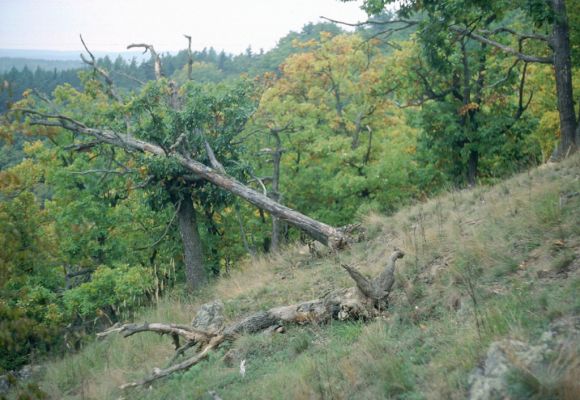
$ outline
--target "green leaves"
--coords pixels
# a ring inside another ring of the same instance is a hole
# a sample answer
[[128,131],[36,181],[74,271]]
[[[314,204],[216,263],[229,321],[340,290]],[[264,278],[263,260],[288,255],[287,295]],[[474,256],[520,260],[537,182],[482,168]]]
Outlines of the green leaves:
[[409,183],[404,181],[414,167],[411,162],[415,131],[407,126],[401,111],[394,106],[395,89],[401,86],[401,71],[372,45],[365,47],[362,39],[355,35],[334,36],[322,33],[319,41],[309,40],[306,52],[289,57],[283,66],[283,75],[264,94],[253,122],[248,131],[259,130],[261,134],[255,150],[260,156],[254,163],[262,176],[272,175],[270,158],[276,143],[270,131],[279,130],[283,148],[280,189],[285,203],[324,221],[334,224],[350,223],[358,210],[371,203],[383,211],[395,209],[400,202],[414,195]]
[[155,282],[152,270],[137,266],[118,265],[114,267],[101,266],[94,273],[91,280],[65,292],[63,296],[63,304],[69,318],[78,316],[84,319],[90,319],[98,317],[113,311],[114,315],[107,315],[111,320],[120,317],[125,318],[138,307],[146,303],[147,297],[152,295],[155,290]]

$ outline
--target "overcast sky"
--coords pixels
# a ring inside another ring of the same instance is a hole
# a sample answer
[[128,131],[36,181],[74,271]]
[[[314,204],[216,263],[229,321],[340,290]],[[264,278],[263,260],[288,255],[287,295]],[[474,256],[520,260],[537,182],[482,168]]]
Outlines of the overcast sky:
[[297,31],[306,23],[320,21],[320,15],[340,20],[354,22],[366,18],[357,3],[343,3],[336,0],[117,0],[0,0],[0,49],[82,50],[77,34],[81,33],[92,51],[123,51],[129,43],[152,43],[159,52],[182,50],[186,44],[183,34],[191,34],[193,50],[212,46],[218,50],[224,49],[228,52],[237,53],[243,52],[250,44],[256,52],[261,48],[267,50],[275,46],[276,41],[292,30]]

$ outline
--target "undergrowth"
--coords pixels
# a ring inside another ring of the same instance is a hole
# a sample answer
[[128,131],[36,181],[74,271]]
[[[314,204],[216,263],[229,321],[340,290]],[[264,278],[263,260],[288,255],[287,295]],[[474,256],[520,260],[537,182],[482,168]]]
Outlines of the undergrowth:
[[[193,298],[169,296],[137,317],[141,321],[189,323],[199,305],[215,298],[223,299],[229,320],[260,309],[316,298],[329,290],[353,285],[338,265],[348,262],[371,276],[378,273],[395,245],[408,253],[398,266],[396,286],[388,312],[382,318],[365,322],[334,322],[321,326],[288,326],[285,334],[245,336],[214,353],[206,362],[154,384],[151,389],[138,389],[122,393],[116,388],[122,383],[148,375],[154,367],[163,367],[172,354],[171,341],[148,333],[125,339],[113,337],[87,345],[80,353],[49,363],[39,387],[52,398],[87,399],[123,398],[130,399],[174,399],[211,398],[207,391],[215,391],[222,399],[367,399],[386,398],[409,399],[464,399],[467,395],[469,374],[483,358],[491,342],[507,337],[535,341],[554,319],[579,313],[580,197],[580,157],[575,157],[565,162],[530,171],[491,188],[481,187],[467,191],[455,191],[390,216],[370,215],[363,221],[371,237],[339,255],[313,258],[300,246],[290,247],[282,253],[247,261],[227,278],[223,278]],[[513,372],[514,388],[522,393],[553,389],[572,375],[568,367],[530,374],[520,371]],[[240,360],[246,360],[246,375],[240,375]],[[569,365],[578,365],[577,352]]]

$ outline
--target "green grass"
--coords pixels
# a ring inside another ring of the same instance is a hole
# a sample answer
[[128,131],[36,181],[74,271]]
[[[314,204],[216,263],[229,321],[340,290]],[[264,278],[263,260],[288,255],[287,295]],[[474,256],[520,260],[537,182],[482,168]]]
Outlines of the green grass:
[[[464,399],[467,394],[469,373],[482,360],[490,343],[506,337],[535,341],[554,319],[579,313],[580,197],[579,156],[560,164],[544,167],[510,179],[495,187],[481,187],[471,191],[455,191],[390,216],[370,215],[364,220],[371,238],[338,255],[314,259],[298,246],[247,264],[192,298],[167,298],[155,307],[144,311],[137,320],[189,323],[200,303],[216,298],[223,299],[229,320],[261,309],[316,298],[330,289],[353,286],[339,265],[348,262],[369,275],[377,274],[394,246],[405,249],[407,255],[398,265],[397,278],[388,313],[372,322],[334,322],[321,326],[288,326],[285,334],[245,336],[213,353],[208,360],[185,372],[155,383],[151,389],[135,389],[122,394],[116,386],[149,374],[154,367],[163,367],[172,353],[171,340],[151,334],[136,335],[126,339],[114,337],[87,345],[80,353],[49,363],[39,385],[51,398],[88,399],[175,399],[210,398],[207,391],[214,390],[224,399],[370,399],[385,398],[408,399]],[[557,374],[546,371],[530,376],[521,371],[514,371],[514,396],[551,390],[570,373],[558,370]],[[246,359],[246,377],[239,375],[239,361]],[[225,353],[236,355],[231,363],[224,362]]]

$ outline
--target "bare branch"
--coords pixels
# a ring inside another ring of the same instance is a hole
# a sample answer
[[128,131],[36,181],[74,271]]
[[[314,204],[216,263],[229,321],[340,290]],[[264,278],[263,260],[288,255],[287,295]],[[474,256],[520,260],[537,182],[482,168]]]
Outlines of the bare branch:
[[177,348],[175,353],[171,359],[168,363],[168,366],[171,366],[179,356],[184,354],[188,349],[193,347],[197,345],[197,343],[192,341],[191,342],[187,342],[182,346]]
[[186,138],[186,136],[185,132],[182,132],[175,141],[169,148],[170,153],[171,152],[175,152],[178,148],[183,142]]
[[530,62],[548,64],[553,64],[553,58],[549,57],[542,57],[532,56],[524,54],[519,51],[512,48],[508,46],[473,32],[467,29],[456,26],[451,26],[448,28],[453,31],[462,35],[467,36],[482,43],[484,43],[500,49],[506,53],[510,54],[514,56],[523,61]]
[[512,29],[505,27],[501,27],[493,30],[478,30],[479,33],[489,35],[494,35],[500,33],[508,33],[521,39],[531,39],[549,42],[550,40],[549,36],[533,33],[519,33]]
[[382,25],[401,24],[406,25],[402,28],[394,28],[400,30],[419,24],[420,21],[416,20],[401,19],[397,19],[385,21],[369,20],[361,22],[354,23],[350,23],[342,21],[332,19],[327,17],[321,16],[320,18],[336,24],[344,25],[354,27],[363,27],[369,25]]
[[137,173],[134,170],[122,171],[106,169],[90,169],[92,170],[80,171],[68,171],[68,173],[73,174],[80,175],[99,174],[103,173],[104,174],[115,174],[123,176],[128,174],[131,173]]
[[533,97],[533,90],[530,94],[528,100],[525,105],[523,104],[524,90],[526,78],[526,75],[528,63],[524,63],[524,65],[520,81],[518,92],[519,93],[518,108],[517,112],[514,118],[515,120],[519,119],[524,112],[528,107]]
[[196,329],[190,326],[175,324],[151,323],[146,322],[142,324],[125,324],[121,326],[114,326],[107,330],[97,334],[97,338],[102,338],[114,333],[119,333],[124,337],[128,337],[138,333],[147,332],[152,332],[162,334],[174,334],[184,338],[185,340],[206,343],[208,343],[215,335]]
[[145,82],[139,79],[132,76],[121,71],[113,71],[113,73],[131,80],[140,85],[144,85],[145,83]]
[[89,150],[102,143],[99,141],[92,141],[90,142],[83,143],[77,144],[72,144],[64,147],[64,150],[67,150],[79,152],[84,152]]
[[204,138],[204,145],[206,149],[207,154],[210,161],[210,165],[217,171],[225,174],[226,173],[225,169],[222,164],[218,161],[213,150],[208,141]]
[[125,389],[140,386],[147,385],[159,379],[167,376],[177,371],[188,369],[202,361],[208,356],[210,351],[218,346],[224,341],[224,336],[215,336],[210,342],[201,352],[190,358],[176,365],[166,369],[156,369],[151,376],[141,381],[129,383],[120,386],[120,389]]
[[499,85],[502,84],[507,81],[510,77],[513,70],[521,60],[517,58],[514,62],[510,67],[506,73],[505,77],[500,79],[492,84],[488,85],[488,89]]
[[[49,126],[61,126],[66,129],[73,130],[75,128],[69,129],[65,125],[69,126],[71,125],[75,127],[88,129],[84,124],[69,117],[63,115],[49,114],[43,113],[35,110],[22,108],[15,108],[8,111],[13,112],[21,112],[25,114],[37,115],[38,116],[49,119],[55,119],[59,121],[53,121],[56,125],[46,125]],[[35,121],[40,125],[39,121]]]
[[89,61],[81,52],[80,56],[83,62],[88,65],[92,67],[95,72],[102,76],[106,83],[108,88],[109,94],[116,100],[120,102],[123,100],[120,97],[116,92],[115,88],[114,83],[107,72],[102,68],[97,65],[96,60],[92,52],[90,51],[83,38],[82,35],[79,35],[84,48],[89,55],[91,59]]
[[267,196],[268,192],[263,180],[272,179],[271,177],[262,178],[258,177],[249,169],[247,170],[248,174],[252,177],[252,181],[251,179],[250,182],[258,182],[258,183],[262,189],[263,194],[266,196]]
[[51,103],[50,99],[49,99],[42,93],[35,88],[31,90],[33,91],[33,93],[40,99],[44,102],[49,104]]
[[395,250],[391,255],[384,269],[375,279],[371,280],[365,277],[356,269],[347,265],[341,265],[349,274],[356,284],[358,288],[365,296],[379,304],[386,301],[389,295],[395,280],[394,276],[394,272],[396,261],[404,256],[404,252],[396,248]]
[[355,281],[356,285],[361,292],[366,296],[370,298],[374,295],[374,291],[370,281],[355,268],[345,264],[341,266],[347,271],[351,278]]
[[378,277],[373,280],[373,284],[377,290],[383,291],[388,293],[391,289],[394,282],[394,272],[396,261],[404,257],[405,253],[399,249],[395,249],[389,258],[388,262],[383,271],[379,275]]
[[138,48],[144,48],[144,55],[148,50],[154,60],[154,64],[155,74],[157,80],[161,79],[163,76],[161,65],[161,60],[159,55],[157,54],[152,45],[148,44],[140,43],[142,44],[131,44],[127,46],[127,49]]

